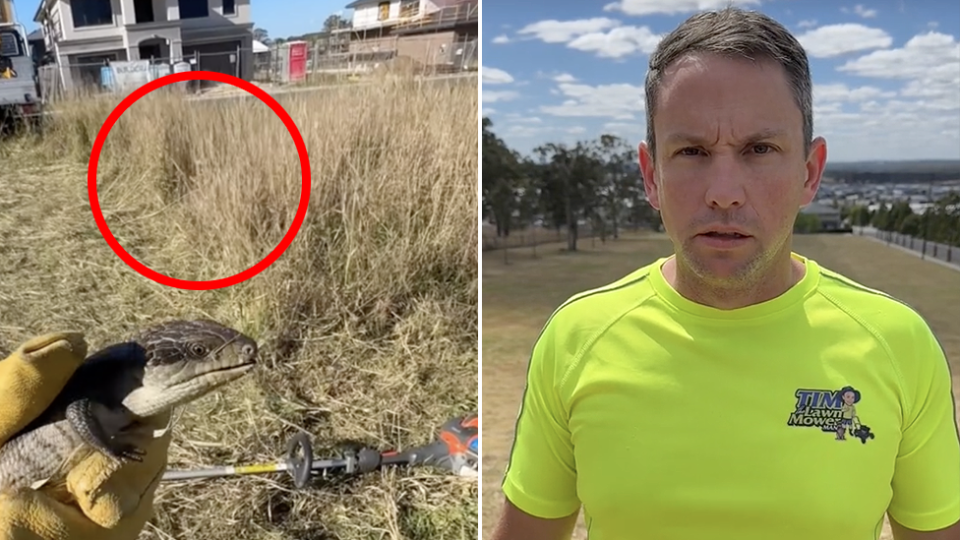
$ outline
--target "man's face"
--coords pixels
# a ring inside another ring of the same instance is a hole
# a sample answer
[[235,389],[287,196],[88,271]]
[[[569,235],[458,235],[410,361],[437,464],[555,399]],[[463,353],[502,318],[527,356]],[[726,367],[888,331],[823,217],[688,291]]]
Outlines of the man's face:
[[655,116],[656,160],[652,159],[646,143],[640,144],[640,157],[646,191],[652,206],[661,212],[665,230],[675,244],[678,261],[706,280],[753,282],[778,254],[789,253],[789,241],[798,210],[814,198],[827,152],[822,138],[814,141],[809,156],[804,154],[802,113],[796,105],[784,70],[773,62],[753,63],[748,61],[698,55],[681,58],[665,72]]

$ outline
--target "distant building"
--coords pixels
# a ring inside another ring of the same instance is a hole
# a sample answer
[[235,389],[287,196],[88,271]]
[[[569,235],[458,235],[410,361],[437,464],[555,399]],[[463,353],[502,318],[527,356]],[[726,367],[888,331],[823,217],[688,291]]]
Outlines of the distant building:
[[333,32],[350,32],[349,53],[358,58],[367,58],[374,63],[400,57],[406,58],[418,66],[459,71],[476,62],[478,52],[479,16],[479,0],[356,0],[345,7],[353,10],[351,27]]
[[826,231],[833,230],[837,230],[842,228],[842,224],[841,213],[839,209],[818,202],[814,202],[801,209],[801,213],[809,215],[816,215],[819,219],[821,225],[821,229]]
[[173,63],[182,59],[198,58],[198,64],[194,69],[220,72],[250,80],[252,73],[252,28],[250,0],[41,0],[34,17],[43,32],[45,50],[53,56],[64,88],[74,88],[82,82],[95,85],[101,84],[101,67],[110,61],[152,60],[156,62]]

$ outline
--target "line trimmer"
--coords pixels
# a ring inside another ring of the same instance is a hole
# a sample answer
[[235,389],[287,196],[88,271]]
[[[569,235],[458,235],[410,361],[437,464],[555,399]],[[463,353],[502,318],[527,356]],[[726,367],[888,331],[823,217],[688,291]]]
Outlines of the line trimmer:
[[400,451],[382,451],[371,448],[345,451],[341,457],[330,459],[314,459],[312,445],[308,436],[303,431],[292,437],[287,446],[286,460],[280,462],[255,464],[240,466],[225,466],[193,470],[167,470],[163,476],[163,481],[170,481],[281,472],[289,472],[297,488],[306,487],[313,476],[325,476],[329,474],[356,474],[369,472],[388,466],[431,466],[451,472],[459,476],[477,477],[478,473],[479,442],[478,438],[479,420],[476,412],[465,416],[449,420],[441,426],[437,440],[427,445]]

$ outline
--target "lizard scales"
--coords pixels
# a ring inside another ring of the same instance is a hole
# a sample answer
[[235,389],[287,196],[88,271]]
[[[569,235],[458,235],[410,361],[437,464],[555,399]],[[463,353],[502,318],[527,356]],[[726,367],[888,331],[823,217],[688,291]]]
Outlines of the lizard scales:
[[243,376],[253,368],[259,350],[256,341],[234,329],[209,320],[175,320],[145,328],[127,341],[106,346],[88,357],[47,409],[0,448],[0,491],[28,487],[43,481],[62,483],[71,467],[91,452],[100,451],[119,460],[141,460],[143,454],[136,444],[145,434],[138,428],[138,420],[169,412]]

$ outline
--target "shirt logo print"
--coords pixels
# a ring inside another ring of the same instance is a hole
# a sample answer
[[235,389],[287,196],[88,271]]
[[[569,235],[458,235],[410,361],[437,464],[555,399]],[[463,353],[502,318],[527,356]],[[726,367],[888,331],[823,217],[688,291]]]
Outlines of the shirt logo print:
[[788,418],[787,425],[793,427],[817,428],[826,433],[832,433],[837,441],[846,441],[852,439],[859,439],[863,445],[870,439],[874,439],[875,435],[867,425],[861,423],[856,406],[861,400],[861,393],[852,386],[845,386],[838,390],[810,389],[798,389],[795,393],[795,408]]

